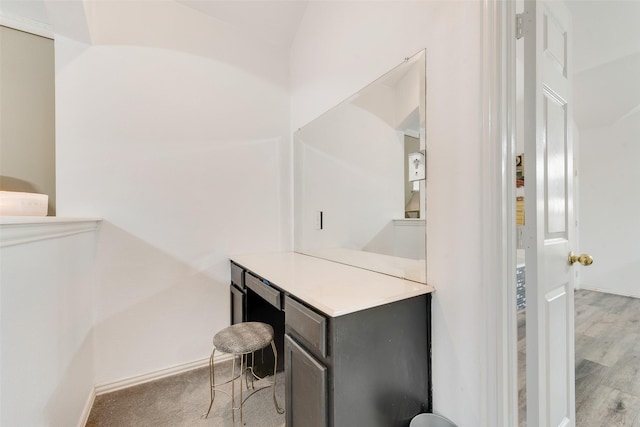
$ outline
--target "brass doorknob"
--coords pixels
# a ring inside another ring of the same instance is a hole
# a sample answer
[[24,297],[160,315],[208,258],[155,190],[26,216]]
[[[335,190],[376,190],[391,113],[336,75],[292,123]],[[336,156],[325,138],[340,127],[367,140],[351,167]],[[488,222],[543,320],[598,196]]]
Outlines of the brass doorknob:
[[569,254],[569,264],[572,265],[576,262],[578,262],[582,265],[584,266],[588,266],[592,264],[594,260],[592,256],[588,254],[575,255],[572,251]]

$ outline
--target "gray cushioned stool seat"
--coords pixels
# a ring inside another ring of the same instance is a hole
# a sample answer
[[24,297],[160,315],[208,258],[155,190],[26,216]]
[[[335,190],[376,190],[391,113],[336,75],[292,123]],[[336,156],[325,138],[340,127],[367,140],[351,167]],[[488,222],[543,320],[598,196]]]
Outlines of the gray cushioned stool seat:
[[272,327],[268,324],[257,322],[244,322],[227,327],[216,334],[213,339],[213,344],[217,350],[226,353],[232,353],[237,354],[250,353],[261,349],[269,345],[274,337],[274,332]]

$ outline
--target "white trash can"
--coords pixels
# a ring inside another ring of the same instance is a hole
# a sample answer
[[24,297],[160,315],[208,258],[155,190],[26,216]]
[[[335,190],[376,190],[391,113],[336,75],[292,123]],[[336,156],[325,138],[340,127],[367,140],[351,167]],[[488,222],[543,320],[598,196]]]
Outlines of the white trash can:
[[457,427],[454,423],[444,417],[436,414],[430,413],[422,413],[414,417],[411,421],[409,427]]

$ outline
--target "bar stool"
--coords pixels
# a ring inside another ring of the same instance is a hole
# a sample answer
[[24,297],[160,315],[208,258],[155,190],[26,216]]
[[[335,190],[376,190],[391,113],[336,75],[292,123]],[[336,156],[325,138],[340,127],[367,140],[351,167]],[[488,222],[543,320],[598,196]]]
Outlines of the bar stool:
[[[270,343],[274,356],[274,377],[271,384],[274,403],[277,413],[281,414],[285,411],[279,407],[275,394],[277,361],[277,352],[274,340],[274,331],[270,325],[260,322],[245,322],[232,325],[218,332],[213,339],[213,350],[209,361],[211,401],[204,418],[208,417],[214,401],[216,391],[230,395],[227,391],[221,389],[218,387],[231,382],[231,400],[232,422],[235,426],[235,411],[239,409],[240,413],[240,423],[243,424],[243,415],[242,411],[243,403],[256,392],[269,386],[262,387],[256,390],[254,386],[254,378],[259,380],[263,379],[255,374],[253,367],[254,352],[266,348]],[[216,350],[224,353],[233,354],[233,362],[231,379],[223,383],[215,384],[215,374],[214,357]],[[251,386],[252,392],[243,400],[242,376],[244,373],[246,386],[249,390],[248,376],[251,375]],[[240,378],[240,404],[236,407],[235,396],[235,382],[236,378]],[[235,372],[236,360],[239,356],[240,360],[240,370],[237,376]],[[251,366],[247,366],[249,353],[251,357]]]

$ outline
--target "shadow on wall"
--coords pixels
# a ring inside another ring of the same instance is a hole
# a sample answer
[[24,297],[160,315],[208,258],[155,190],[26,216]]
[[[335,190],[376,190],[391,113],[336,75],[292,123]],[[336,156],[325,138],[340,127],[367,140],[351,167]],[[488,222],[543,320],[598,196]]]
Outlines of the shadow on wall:
[[20,192],[37,193],[36,189],[33,183],[17,178],[6,176],[0,176],[0,191],[11,191]]
[[211,339],[215,331],[229,325],[229,261],[226,255],[211,256],[208,268],[198,271],[186,261],[178,259],[109,222],[104,221],[101,227],[98,254],[97,277],[97,288],[95,298],[95,313],[96,383],[99,388],[133,380],[137,377],[155,374],[168,369],[177,369],[207,360],[211,351]]
[[89,332],[82,343],[72,357],[64,372],[56,372],[60,379],[45,408],[45,418],[50,426],[69,426],[78,425],[80,418],[85,410],[86,403],[90,400],[94,386],[92,379],[85,375],[78,375],[78,372],[86,373],[93,372],[93,333]]

